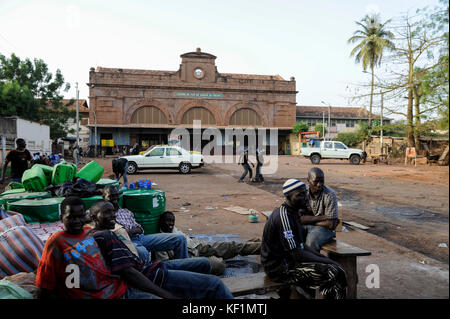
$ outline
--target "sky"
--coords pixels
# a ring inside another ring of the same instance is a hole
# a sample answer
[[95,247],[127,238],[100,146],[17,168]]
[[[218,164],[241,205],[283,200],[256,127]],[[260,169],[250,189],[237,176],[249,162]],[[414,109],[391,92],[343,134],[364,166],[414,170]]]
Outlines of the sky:
[[71,84],[71,89],[63,94],[67,98],[74,98],[76,94],[75,83],[79,82],[79,99],[88,99],[89,68],[99,66],[104,67],[177,71],[181,62],[180,54],[194,51],[198,48],[217,57],[216,64],[218,72],[271,75],[281,75],[286,81],[295,76],[297,93],[297,105],[314,106],[361,106],[350,99],[355,85],[369,82],[371,75],[363,73],[361,65],[355,63],[349,54],[354,45],[346,44],[357,28],[355,21],[359,21],[365,14],[375,12],[380,14],[383,21],[401,16],[406,12],[415,13],[416,9],[438,5],[438,0],[247,0],[178,0],[76,1],[54,0],[24,1],[0,0],[0,53],[8,56],[13,52],[21,58],[42,59],[47,63],[51,72],[60,69],[66,81]]

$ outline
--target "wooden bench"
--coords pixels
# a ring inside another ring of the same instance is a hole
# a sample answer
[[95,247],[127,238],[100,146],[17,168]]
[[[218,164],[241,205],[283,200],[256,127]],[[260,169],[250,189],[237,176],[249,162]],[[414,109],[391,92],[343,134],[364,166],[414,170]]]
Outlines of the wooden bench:
[[[371,255],[371,252],[352,246],[341,241],[333,240],[333,241],[323,246],[322,249],[330,259],[334,260],[340,264],[346,272],[348,285],[347,292],[347,299],[357,299],[357,287],[358,279],[356,258],[359,256],[366,256]],[[230,291],[235,297],[251,294],[263,294],[274,291],[277,291],[289,288],[290,284],[279,283],[273,282],[266,276],[264,272],[255,273],[241,276],[222,278],[223,283],[227,286]],[[315,298],[321,299],[321,297],[317,289]]]
[[269,279],[264,272],[257,272],[259,273],[254,273],[240,276],[236,276],[224,278],[221,278],[223,282],[230,291],[235,297],[252,294],[264,294],[281,289],[289,288],[291,286],[288,284],[274,282]]
[[326,254],[329,258],[337,262],[342,266],[346,273],[347,277],[347,299],[357,299],[357,285],[358,281],[357,268],[357,256],[367,256],[371,255],[371,251],[364,250],[350,245],[341,241],[334,240],[329,243],[321,247]]

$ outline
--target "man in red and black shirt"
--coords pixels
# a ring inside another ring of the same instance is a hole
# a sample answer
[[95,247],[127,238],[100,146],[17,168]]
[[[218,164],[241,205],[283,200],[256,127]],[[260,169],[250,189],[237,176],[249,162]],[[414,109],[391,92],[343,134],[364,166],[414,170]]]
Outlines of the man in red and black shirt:
[[[41,289],[40,298],[94,299],[153,299],[157,296],[164,298],[174,298],[172,294],[162,289],[151,281],[131,264],[119,263],[110,263],[119,259],[116,255],[120,250],[111,250],[111,245],[121,245],[120,239],[115,242],[107,239],[98,241],[93,235],[88,233],[90,227],[83,227],[86,221],[84,203],[79,197],[68,197],[61,204],[61,219],[64,225],[64,230],[53,234],[46,243],[37,271],[35,285]],[[110,250],[110,254],[104,256],[102,253]]]
[[283,186],[283,191],[286,201],[272,212],[264,227],[261,250],[261,260],[264,270],[270,279],[277,282],[283,282],[296,285],[302,288],[313,289],[319,288],[321,293],[327,298],[339,299],[345,298],[347,282],[345,272],[339,264],[327,257],[316,252],[303,243],[301,216],[302,210],[306,208],[307,192],[305,184],[299,180],[289,178]]
[[24,171],[28,169],[29,163],[32,159],[31,153],[26,149],[26,143],[24,139],[20,138],[16,139],[16,149],[10,151],[7,155],[3,166],[2,173],[2,178],[0,179],[0,183],[4,182],[6,170],[10,161],[11,163],[11,181],[20,183],[23,175]]

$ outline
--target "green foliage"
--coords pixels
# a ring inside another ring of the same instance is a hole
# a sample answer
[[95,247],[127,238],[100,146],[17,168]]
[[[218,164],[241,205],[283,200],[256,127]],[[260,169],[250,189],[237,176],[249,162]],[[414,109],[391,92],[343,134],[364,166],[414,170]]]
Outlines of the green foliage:
[[10,58],[8,58],[0,54],[0,116],[16,116],[33,121],[38,121],[49,126],[51,138],[54,139],[66,136],[68,131],[67,124],[67,119],[75,117],[75,111],[69,111],[67,107],[70,103],[64,106],[62,101],[63,97],[60,93],[60,90],[68,91],[70,86],[67,82],[66,84],[59,68],[54,75],[48,71],[48,67],[44,61],[40,59],[35,59],[32,61],[29,59],[22,60],[13,53]]
[[309,130],[309,126],[308,123],[304,122],[297,122],[293,125],[292,129],[292,133],[293,133],[297,135],[301,132],[305,132]]
[[369,135],[369,128],[367,123],[365,122],[361,122],[360,120],[359,125],[359,129],[355,132],[339,133],[334,139],[334,140],[343,142],[345,144],[350,147],[354,146],[368,139]]
[[[319,137],[322,137],[323,135],[324,130],[323,129],[324,127],[322,123],[317,123],[314,127],[314,131],[319,131]],[[327,130],[325,127],[325,132],[326,134]]]

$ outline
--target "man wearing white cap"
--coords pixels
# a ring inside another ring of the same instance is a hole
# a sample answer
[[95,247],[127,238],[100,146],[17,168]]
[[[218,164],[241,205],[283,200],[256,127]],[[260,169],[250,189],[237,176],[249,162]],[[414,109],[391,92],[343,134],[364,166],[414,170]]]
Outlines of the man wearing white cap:
[[283,193],[285,197],[285,202],[273,211],[265,225],[263,234],[261,252],[261,260],[264,270],[270,279],[277,282],[285,282],[305,288],[314,289],[318,288],[325,298],[334,299],[345,299],[347,282],[345,272],[339,264],[325,256],[314,251],[303,243],[303,237],[301,219],[301,212],[307,208],[307,193],[306,186],[301,180],[289,179],[283,184]]

